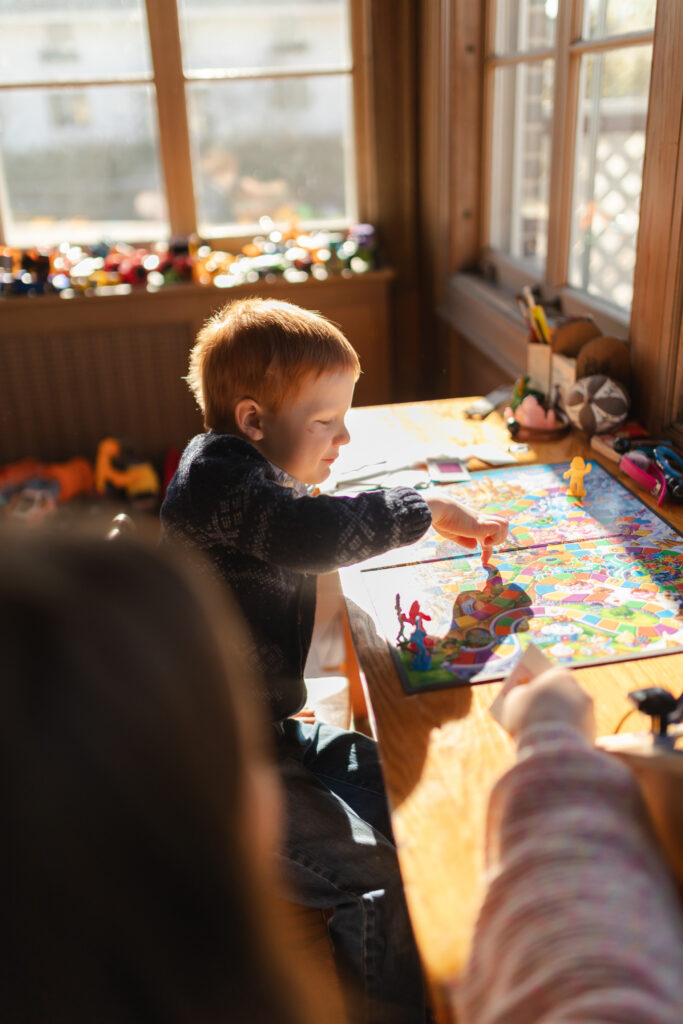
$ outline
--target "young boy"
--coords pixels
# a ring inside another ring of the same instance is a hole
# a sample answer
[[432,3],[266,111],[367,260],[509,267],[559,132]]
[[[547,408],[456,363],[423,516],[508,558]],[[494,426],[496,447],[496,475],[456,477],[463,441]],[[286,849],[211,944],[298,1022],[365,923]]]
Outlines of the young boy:
[[345,421],[360,370],[357,354],[340,330],[319,315],[276,300],[250,299],[229,304],[202,328],[191,354],[188,381],[203,411],[206,432],[189,441],[161,509],[164,539],[197,545],[231,587],[252,630],[252,655],[261,666],[264,692],[276,730],[278,759],[286,800],[286,838],[280,857],[295,898],[303,904],[334,910],[329,925],[338,964],[360,993],[362,1005],[352,1010],[352,1020],[418,1024],[424,1014],[420,967],[408,921],[375,744],[368,737],[325,726],[304,724],[293,718],[305,703],[304,668],[310,645],[315,611],[316,575],[417,540],[432,523],[442,534],[470,548],[481,542],[484,559],[508,531],[502,517],[477,515],[445,496],[426,496],[406,486],[347,497],[308,494],[311,487],[326,479],[342,445],[350,441]]

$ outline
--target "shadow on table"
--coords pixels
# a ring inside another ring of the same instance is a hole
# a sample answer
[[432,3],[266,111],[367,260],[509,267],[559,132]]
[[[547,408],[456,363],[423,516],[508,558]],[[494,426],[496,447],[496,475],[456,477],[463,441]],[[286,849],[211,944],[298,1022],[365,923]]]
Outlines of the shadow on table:
[[403,689],[385,638],[378,633],[375,622],[369,614],[351,599],[346,599],[347,608],[357,646],[362,639],[362,671],[365,679],[370,712],[379,746],[390,803],[395,808],[410,794],[422,775],[430,742],[434,742],[434,731],[454,719],[464,718],[470,713],[472,705],[472,687],[462,686],[408,695]]

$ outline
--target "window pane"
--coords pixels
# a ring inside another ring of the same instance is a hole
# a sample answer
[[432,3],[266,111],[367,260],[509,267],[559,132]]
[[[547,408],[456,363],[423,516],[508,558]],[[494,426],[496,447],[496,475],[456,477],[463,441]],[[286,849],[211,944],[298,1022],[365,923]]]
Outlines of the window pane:
[[585,0],[583,36],[589,38],[599,38],[606,35],[619,34],[636,31],[650,30],[654,27],[656,0]]
[[500,54],[522,52],[554,45],[558,0],[498,0],[496,11],[495,53]]
[[348,0],[180,0],[181,25],[185,66],[187,70],[210,69],[274,68],[347,68],[350,62],[348,31]]
[[143,19],[143,0],[0,0],[0,81],[14,83],[75,81],[113,76],[124,73],[141,74],[151,71],[146,23]]
[[630,309],[637,237],[650,70],[653,49],[649,45],[587,56],[582,60],[570,262],[570,284],[609,301],[624,309]]
[[491,247],[512,256],[526,258],[543,265],[547,251],[548,203],[551,145],[553,95],[553,62],[544,62],[499,68],[495,70],[491,191]]
[[107,86],[58,90],[19,89],[0,92],[0,184],[4,170],[5,200],[3,214],[6,242],[19,247],[56,244],[62,241],[95,242],[106,236],[118,240],[156,239],[169,233],[158,168],[156,128],[152,86]]
[[201,235],[220,235],[220,228],[233,223],[253,223],[266,214],[275,220],[353,217],[349,184],[353,155],[349,75],[201,83],[189,85],[190,127],[193,141],[195,186]]

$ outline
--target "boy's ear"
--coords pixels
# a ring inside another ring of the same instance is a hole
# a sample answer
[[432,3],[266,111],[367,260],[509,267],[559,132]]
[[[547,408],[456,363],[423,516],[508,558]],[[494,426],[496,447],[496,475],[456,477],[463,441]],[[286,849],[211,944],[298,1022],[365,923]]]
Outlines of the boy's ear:
[[254,399],[247,397],[239,400],[234,409],[234,418],[237,430],[251,441],[260,441],[264,438],[263,425],[263,410],[259,403]]

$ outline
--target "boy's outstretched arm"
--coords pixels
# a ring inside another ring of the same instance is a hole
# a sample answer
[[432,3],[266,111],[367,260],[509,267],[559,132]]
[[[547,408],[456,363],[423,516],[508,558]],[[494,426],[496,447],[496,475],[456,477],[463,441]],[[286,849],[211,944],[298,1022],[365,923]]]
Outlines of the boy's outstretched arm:
[[471,550],[481,544],[484,565],[488,562],[494,546],[503,542],[508,532],[508,522],[500,515],[486,515],[466,508],[449,496],[415,491],[411,488],[401,487],[388,491],[365,492],[354,496],[321,495],[317,497],[294,497],[290,491],[264,479],[252,480],[242,493],[244,502],[236,538],[238,547],[274,564],[304,572],[324,572],[361,561],[390,549],[414,542],[427,530],[431,522],[442,535]]
[[[262,479],[244,488],[239,502],[232,503],[226,520],[231,519],[231,540],[239,550],[284,568],[311,573],[326,572],[361,561],[399,546],[413,543],[425,533],[431,522],[430,508],[418,491],[405,487],[361,493],[353,496],[327,495],[295,497],[289,489]],[[237,513],[236,504],[241,506]]]
[[277,564],[301,571],[323,572],[360,561],[398,546],[413,543],[423,534],[431,523],[445,537],[470,550],[481,544],[484,565],[488,562],[494,545],[502,543],[507,535],[508,523],[502,516],[482,514],[466,508],[447,495],[427,494],[403,487],[388,491],[365,492],[351,497],[326,495],[294,498],[280,487],[275,494],[264,480],[259,488],[250,489],[250,511],[242,518],[241,543],[255,554]]
[[440,534],[464,547],[472,549],[480,543],[482,552],[482,563],[488,564],[494,547],[504,542],[508,532],[508,522],[504,517],[496,514],[484,514],[464,506],[448,495],[433,494],[429,492],[425,498],[432,514],[432,525]]

